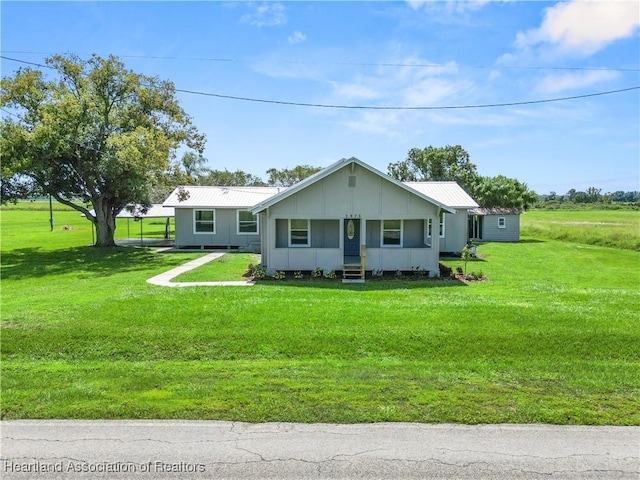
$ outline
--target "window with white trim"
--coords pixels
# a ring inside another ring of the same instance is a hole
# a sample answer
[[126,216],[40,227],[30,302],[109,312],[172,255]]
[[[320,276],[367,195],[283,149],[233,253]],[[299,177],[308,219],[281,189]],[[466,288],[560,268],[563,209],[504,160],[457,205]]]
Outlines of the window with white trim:
[[194,234],[215,234],[215,210],[194,210]]
[[251,213],[251,212],[243,210],[237,210],[237,235],[255,235],[259,234],[258,225],[258,216]]
[[506,229],[506,218],[504,217],[498,217],[498,228],[504,229],[505,227]]
[[310,220],[306,219],[289,219],[289,247],[306,247],[310,246]]
[[381,246],[402,246],[402,228],[403,224],[402,220],[382,220],[382,233]]
[[445,212],[441,210],[440,214],[439,225],[439,237],[444,239],[445,235]]

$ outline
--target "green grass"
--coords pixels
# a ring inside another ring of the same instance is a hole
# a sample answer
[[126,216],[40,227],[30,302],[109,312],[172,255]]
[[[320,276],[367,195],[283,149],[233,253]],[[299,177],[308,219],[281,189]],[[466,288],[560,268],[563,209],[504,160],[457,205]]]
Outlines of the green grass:
[[[49,221],[49,202],[36,201],[34,202],[20,202],[14,205],[8,205],[0,207],[0,227],[2,231],[2,252],[16,248],[31,248],[48,249],[91,245],[95,240],[91,222],[81,216],[80,212],[54,201],[54,228],[51,232]],[[141,224],[133,219],[117,218],[115,240],[128,238],[139,239],[141,225],[143,238],[163,238],[165,233],[165,225],[166,219],[162,218],[143,220]],[[171,219],[170,227],[171,237],[175,229],[174,220]]]
[[[338,281],[271,281],[247,288],[164,288],[146,284],[146,279],[204,253],[161,253],[134,247],[101,250],[90,247],[79,232],[32,231],[33,212],[20,212],[20,220],[2,211],[2,418],[177,418],[261,421],[342,422],[404,421],[418,422],[599,424],[640,425],[639,258],[638,252],[532,238],[519,244],[486,244],[479,247],[482,258],[469,264],[468,271],[482,271],[491,280],[467,285],[456,281],[382,281],[343,285]],[[196,274],[211,279],[216,263]]]
[[175,282],[221,281],[237,281],[248,280],[244,275],[250,263],[256,264],[259,263],[260,256],[255,254],[247,253],[227,253],[221,257],[195,269],[184,273],[171,280]]
[[521,216],[521,232],[523,236],[544,239],[550,239],[630,250],[640,251],[640,210],[578,210],[574,211],[564,210],[531,210]]

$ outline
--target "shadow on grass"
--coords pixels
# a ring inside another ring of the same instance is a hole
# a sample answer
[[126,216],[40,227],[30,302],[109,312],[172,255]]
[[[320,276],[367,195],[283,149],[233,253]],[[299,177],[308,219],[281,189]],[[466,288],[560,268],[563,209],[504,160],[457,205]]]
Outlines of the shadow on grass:
[[393,279],[368,279],[363,283],[342,283],[340,279],[281,280],[258,280],[255,285],[270,287],[295,287],[325,289],[361,291],[401,290],[414,289],[454,287],[467,287],[467,283],[457,279],[450,278],[446,279],[417,279],[413,280]]
[[133,247],[124,247],[102,248],[90,246],[47,251],[39,248],[24,248],[2,253],[2,264],[0,270],[3,279],[18,279],[60,274],[75,273],[82,277],[103,277],[119,273],[150,269],[167,265],[166,260],[157,255],[153,249]]

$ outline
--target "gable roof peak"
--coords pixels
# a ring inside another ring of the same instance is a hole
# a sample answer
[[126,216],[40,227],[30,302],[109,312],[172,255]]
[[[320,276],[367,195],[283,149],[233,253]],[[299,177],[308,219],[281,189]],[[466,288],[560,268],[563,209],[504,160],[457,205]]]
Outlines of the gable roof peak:
[[454,209],[425,194],[378,170],[370,165],[355,157],[352,157],[348,159],[344,158],[334,163],[297,183],[286,190],[273,196],[250,209],[252,213],[256,214],[294,194],[312,184],[351,164],[352,165],[356,164],[376,175],[421,198],[451,213],[455,213]]

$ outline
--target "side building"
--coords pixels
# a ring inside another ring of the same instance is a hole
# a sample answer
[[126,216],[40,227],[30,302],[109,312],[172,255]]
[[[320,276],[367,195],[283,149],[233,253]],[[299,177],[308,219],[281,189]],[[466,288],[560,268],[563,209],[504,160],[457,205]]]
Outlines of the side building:
[[163,203],[164,207],[173,207],[175,212],[175,248],[205,248],[236,249],[254,252],[260,252],[260,218],[249,211],[250,207],[267,199],[282,191],[283,187],[238,187],[216,186],[183,186],[175,189]]

